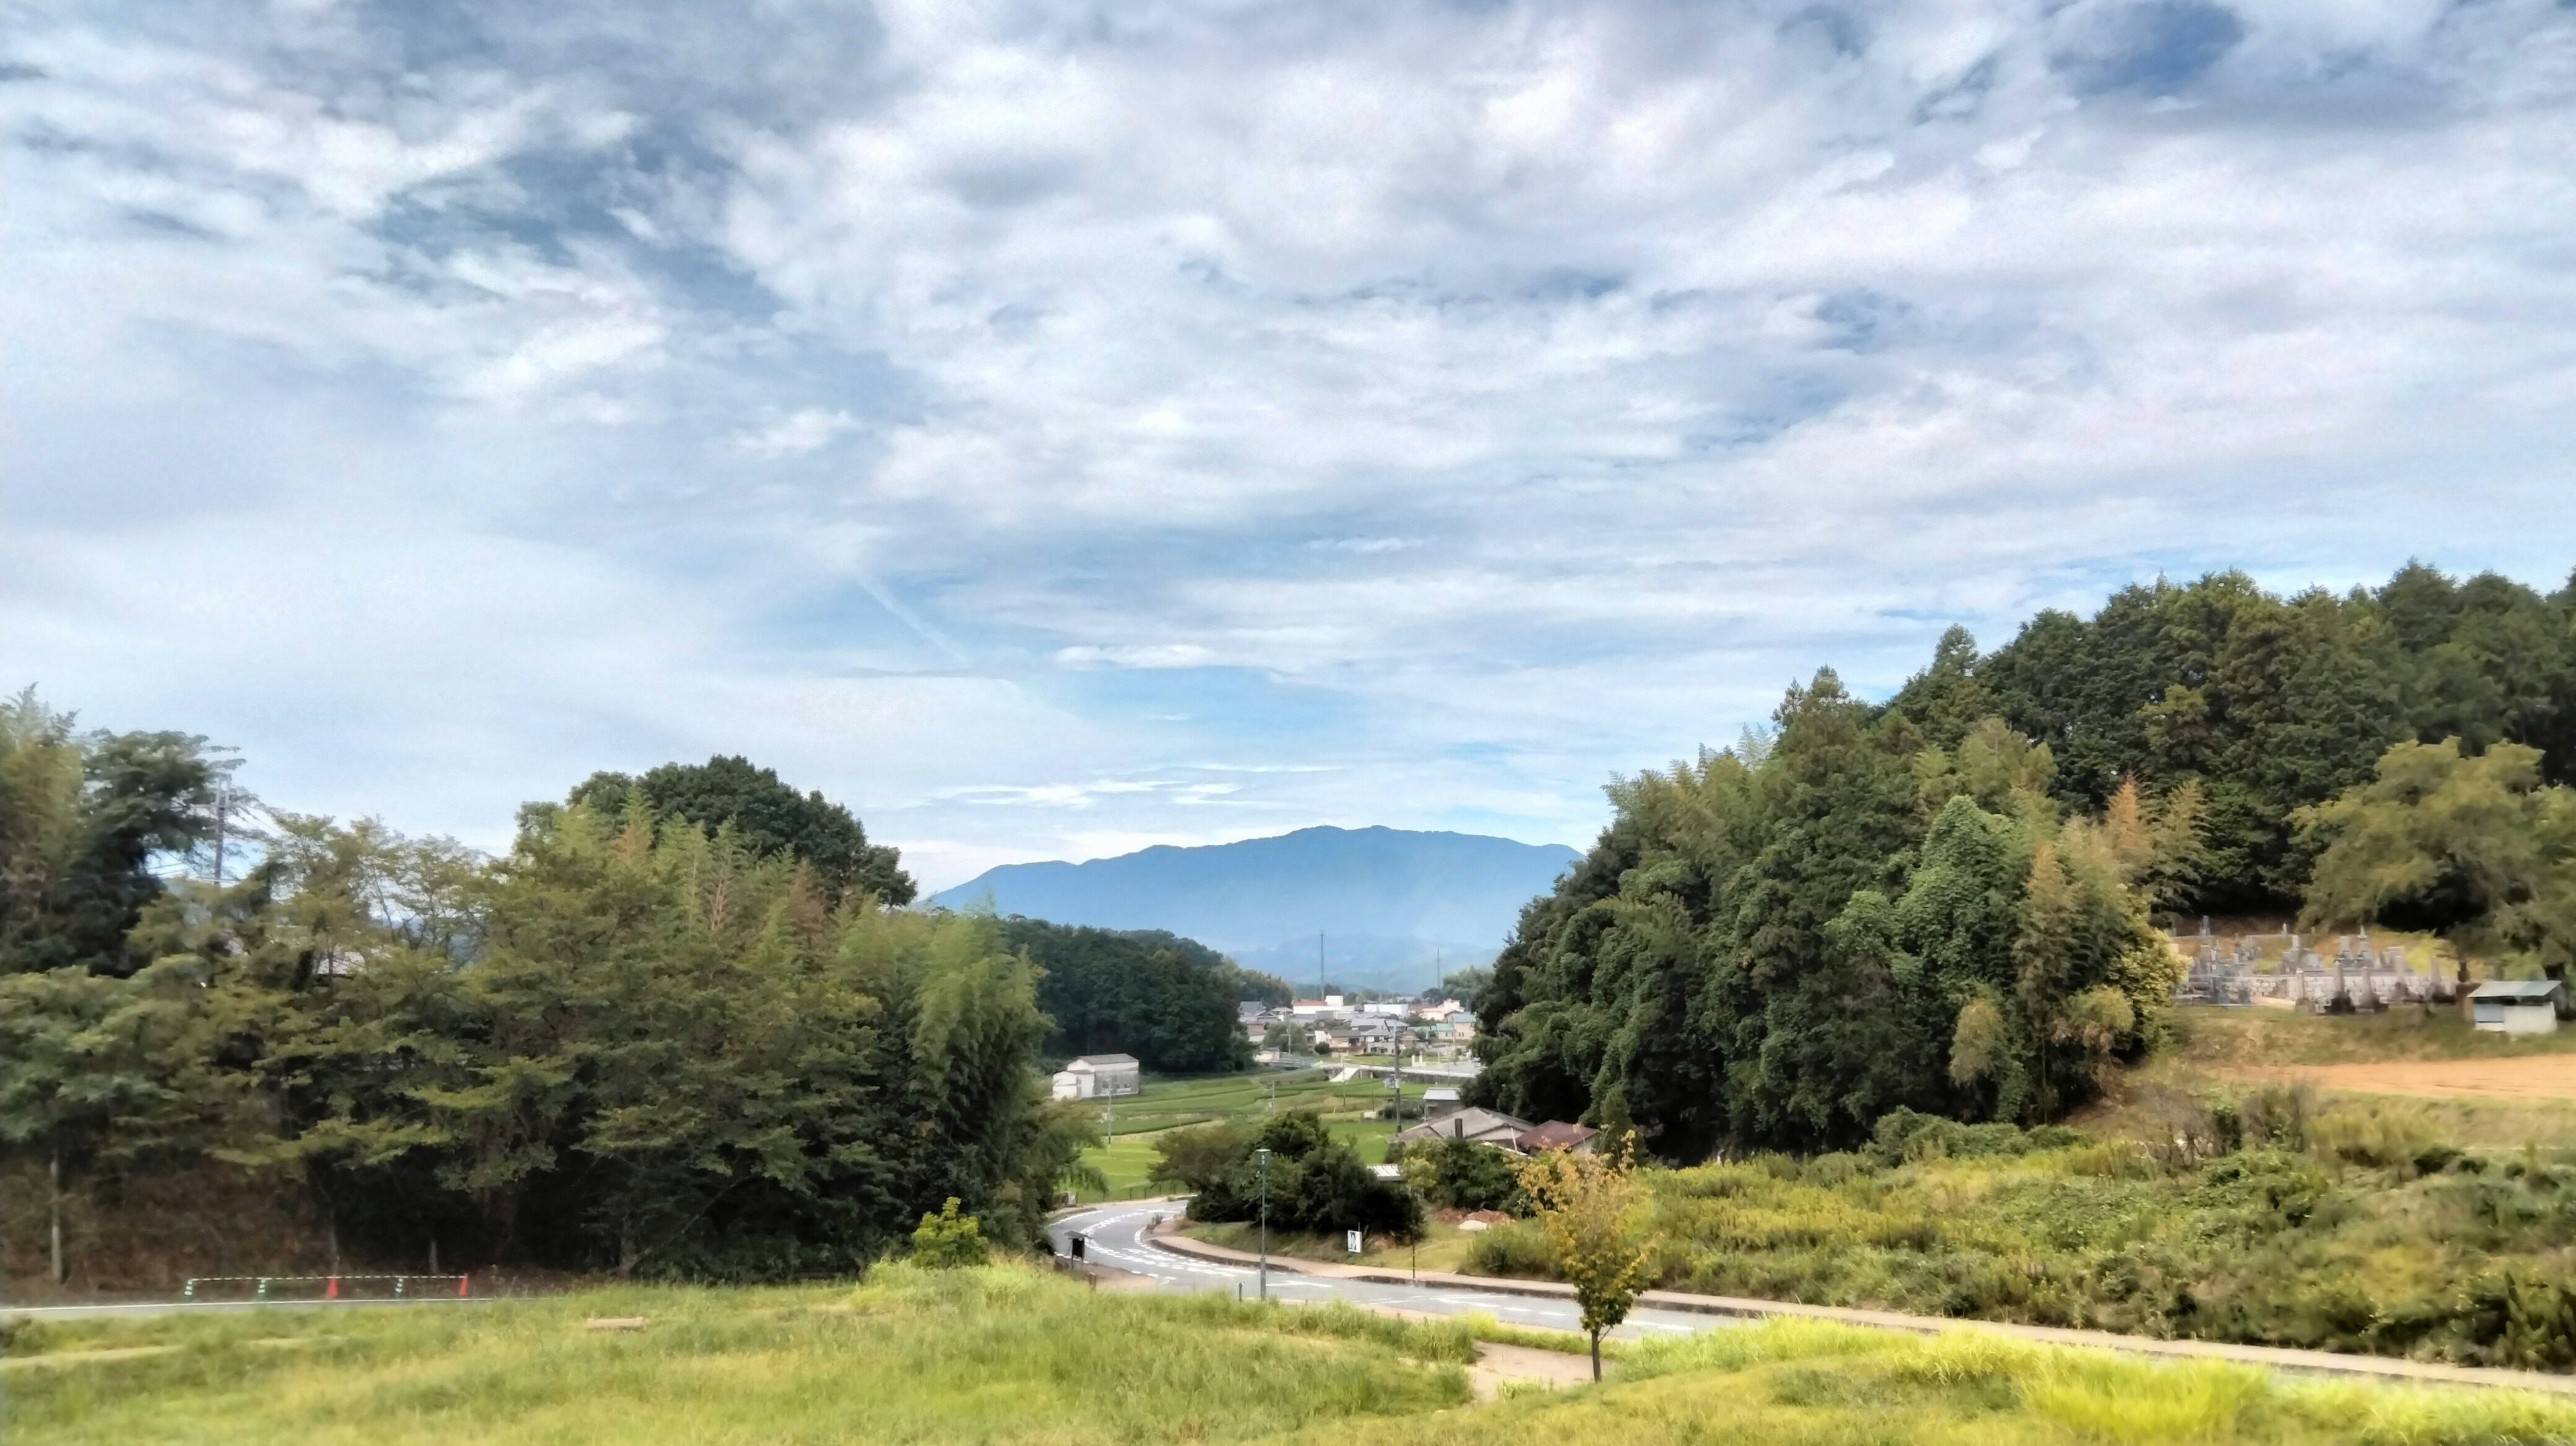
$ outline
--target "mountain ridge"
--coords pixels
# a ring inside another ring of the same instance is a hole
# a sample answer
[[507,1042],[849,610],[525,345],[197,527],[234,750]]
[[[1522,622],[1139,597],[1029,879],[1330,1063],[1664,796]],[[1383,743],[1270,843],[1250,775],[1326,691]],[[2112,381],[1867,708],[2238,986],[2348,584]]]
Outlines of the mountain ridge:
[[[989,896],[997,912],[1112,929],[1166,929],[1235,955],[1282,961],[1302,956],[1319,934],[1367,942],[1366,955],[1322,966],[1349,988],[1398,976],[1428,983],[1433,961],[1488,957],[1508,936],[1522,906],[1548,889],[1581,855],[1572,848],[1467,833],[1319,825],[1269,837],[1202,846],[1158,845],[1104,859],[1002,865],[936,895],[930,902],[950,908],[973,907]],[[1314,978],[1311,965],[1287,976]]]

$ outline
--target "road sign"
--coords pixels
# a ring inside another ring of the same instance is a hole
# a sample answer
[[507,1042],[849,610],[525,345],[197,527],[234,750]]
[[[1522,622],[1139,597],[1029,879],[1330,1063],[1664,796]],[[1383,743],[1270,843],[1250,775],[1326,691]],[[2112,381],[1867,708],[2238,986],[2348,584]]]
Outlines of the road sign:
[[1360,1254],[1363,1250],[1363,1243],[1362,1232],[1358,1230],[1346,1230],[1346,1252],[1353,1254]]

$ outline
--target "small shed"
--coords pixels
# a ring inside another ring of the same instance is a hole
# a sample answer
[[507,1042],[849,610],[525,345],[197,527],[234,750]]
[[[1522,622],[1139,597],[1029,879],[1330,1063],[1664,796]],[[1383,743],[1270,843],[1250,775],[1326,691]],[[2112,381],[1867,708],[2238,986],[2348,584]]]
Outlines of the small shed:
[[2559,1008],[2563,987],[2558,980],[2493,981],[2480,985],[2470,996],[2473,1027],[2481,1031],[2517,1034],[2554,1032],[2559,1026]]
[[1460,1110],[1462,1103],[1458,1089],[1447,1087],[1434,1087],[1425,1090],[1421,1098],[1425,1116],[1437,1118]]

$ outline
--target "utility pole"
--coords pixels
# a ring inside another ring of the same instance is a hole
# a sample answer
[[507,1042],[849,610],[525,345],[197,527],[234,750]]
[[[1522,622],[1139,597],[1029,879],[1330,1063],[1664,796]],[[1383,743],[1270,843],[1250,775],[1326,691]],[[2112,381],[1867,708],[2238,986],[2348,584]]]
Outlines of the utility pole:
[[1267,1300],[1267,1175],[1272,1151],[1267,1147],[1256,1148],[1260,1185],[1260,1251],[1258,1273],[1260,1299]]

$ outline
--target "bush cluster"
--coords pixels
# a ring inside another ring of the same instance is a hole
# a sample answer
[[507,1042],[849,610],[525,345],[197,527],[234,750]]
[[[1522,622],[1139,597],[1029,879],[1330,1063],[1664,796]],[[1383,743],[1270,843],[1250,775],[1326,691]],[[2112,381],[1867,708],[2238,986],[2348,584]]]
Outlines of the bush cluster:
[[[2148,1334],[2400,1355],[2484,1365],[2559,1368],[2576,1365],[2576,1158],[2536,1152],[2501,1157],[2457,1149],[2399,1106],[2341,1105],[2322,1111],[2296,1091],[2268,1090],[2200,1108],[2237,1126],[2188,1156],[2046,1126],[2032,1131],[1891,1113],[1862,1150],[1800,1159],[1774,1154],[1656,1174],[1657,1279],[1668,1288]],[[1493,1231],[1474,1246],[1469,1268],[1499,1275],[1543,1271],[1509,1232]]]
[[[1348,1145],[1332,1138],[1319,1114],[1296,1110],[1271,1117],[1256,1130],[1226,1121],[1165,1132],[1156,1142],[1158,1157],[1150,1178],[1180,1185],[1192,1192],[1191,1218],[1209,1222],[1250,1221],[1262,1218],[1265,1199],[1269,1223],[1275,1229],[1321,1233],[1355,1230],[1409,1240],[1420,1234],[1421,1206],[1403,1186],[1378,1178]],[[1266,1188],[1256,1150],[1270,1150]]]

